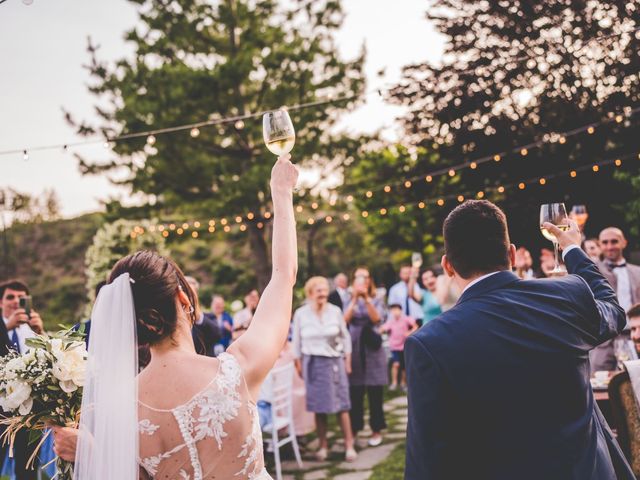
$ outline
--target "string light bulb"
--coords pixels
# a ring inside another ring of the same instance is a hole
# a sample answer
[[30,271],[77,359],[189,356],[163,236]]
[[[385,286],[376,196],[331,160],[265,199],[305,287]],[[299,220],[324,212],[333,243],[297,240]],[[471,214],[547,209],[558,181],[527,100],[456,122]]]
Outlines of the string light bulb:
[[331,223],[333,220],[334,219],[330,216],[328,216],[325,218],[325,222],[327,223]]
[[400,213],[404,213],[406,211],[406,207],[404,205],[400,205],[399,208]]
[[622,161],[620,159],[616,159],[614,163],[616,167],[620,167],[622,165]]
[[426,182],[429,183],[433,181],[433,177],[430,175],[429,175],[425,177]]
[[162,232],[162,236],[165,238],[167,238],[169,236],[169,232],[165,230],[165,231]]
[[257,226],[258,229],[262,229],[264,226],[265,225],[261,222],[258,222],[256,226]]
[[242,217],[240,216],[236,216],[235,218],[235,222],[237,223],[241,223],[242,221]]
[[250,211],[247,215],[247,219],[249,220],[253,220],[254,218],[254,214],[251,212]]
[[592,168],[593,172],[596,173],[599,171],[599,167],[598,165],[594,165]]
[[270,219],[272,215],[271,212],[267,211],[266,213],[265,211],[264,218],[266,219]]
[[439,206],[443,206],[445,202],[444,201],[443,199],[438,199],[437,201],[437,205]]
[[559,139],[559,143],[561,144],[565,144],[566,142],[566,137],[562,136]]
[[300,205],[299,204],[296,208],[296,210],[299,214],[300,213],[303,211],[303,207]]
[[369,214],[368,213],[367,211],[363,211],[361,214],[363,218],[367,218]]
[[239,228],[241,229],[239,230],[243,232],[247,230],[247,226],[245,224],[241,224]]
[[146,143],[149,145],[153,146],[156,142],[156,137],[153,135],[149,135],[146,140]]
[[350,219],[350,215],[347,213],[346,213],[342,216],[343,220],[348,221]]
[[229,233],[231,231],[231,227],[227,225],[226,225],[223,230],[224,230],[225,233]]
[[227,226],[228,220],[225,218],[224,218],[220,220],[221,225],[225,226],[226,224]]
[[545,185],[546,183],[546,179],[544,178],[540,178],[539,181],[540,185]]
[[182,235],[184,232],[185,231],[181,228],[178,228],[176,231],[176,232],[178,235]]
[[615,118],[616,123],[620,123],[622,122],[624,117],[621,115],[617,115]]
[[519,183],[518,187],[520,190],[524,190],[526,187],[525,183],[521,182],[522,183]]
[[380,215],[386,215],[387,211],[387,209],[385,208],[381,208],[380,211]]
[[412,184],[412,182],[408,180],[404,183],[405,188],[411,188]]
[[190,136],[193,138],[197,138],[200,134],[200,130],[196,127],[195,127],[190,130]]
[[505,187],[503,186],[499,186],[497,190],[498,190],[499,193],[504,193],[505,191]]
[[354,197],[352,195],[348,195],[346,199],[346,201],[350,203],[351,202],[353,201]]
[[373,196],[373,192],[371,191],[367,191],[365,195],[366,195],[367,198],[371,198]]
[[471,162],[470,167],[472,169],[476,169],[478,165],[477,164],[476,162]]
[[420,209],[424,209],[426,205],[425,204],[425,203],[421,201],[421,202],[418,203],[418,208]]
[[494,154],[493,160],[496,162],[500,162],[501,160],[501,156],[497,154],[495,156]]
[[314,202],[311,204],[311,208],[315,210],[318,209],[319,206],[317,202]]
[[481,199],[484,198],[485,195],[483,191],[479,191],[477,194],[477,198]]
[[578,173],[574,170],[573,169],[570,173],[570,177],[572,178],[576,178],[577,174]]
[[384,192],[387,193],[389,193],[391,191],[391,187],[388,185],[387,184],[384,188]]
[[464,197],[463,195],[459,195],[457,198],[458,202],[462,203],[464,201]]
[[193,239],[194,238],[198,238],[199,234],[197,231],[192,231],[191,235]]
[[454,169],[450,169],[448,173],[448,174],[450,177],[454,177],[456,175],[456,171]]
[[210,233],[214,233],[215,232],[215,228],[214,226],[210,226],[208,229],[208,230]]
[[520,153],[523,157],[524,156],[528,155],[528,150],[526,148],[522,148],[520,151]]
[[194,228],[200,228],[201,224],[199,221],[195,221],[194,224]]
[[590,134],[590,135],[594,133],[595,132],[595,128],[592,126],[588,127],[587,130],[588,134]]

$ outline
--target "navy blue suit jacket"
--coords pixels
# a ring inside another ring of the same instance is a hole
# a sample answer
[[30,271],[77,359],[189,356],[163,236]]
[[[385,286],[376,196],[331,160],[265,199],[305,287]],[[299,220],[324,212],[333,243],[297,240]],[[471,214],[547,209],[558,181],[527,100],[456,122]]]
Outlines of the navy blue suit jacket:
[[521,280],[510,272],[500,272],[473,285],[465,291],[455,306],[424,326],[407,340],[405,350],[408,383],[409,413],[405,478],[411,480],[459,479],[524,480],[586,480],[635,479],[595,402],[590,385],[589,350],[620,332],[626,323],[625,313],[618,303],[614,292],[592,261],[578,248],[567,253],[565,261],[570,274],[559,279]]

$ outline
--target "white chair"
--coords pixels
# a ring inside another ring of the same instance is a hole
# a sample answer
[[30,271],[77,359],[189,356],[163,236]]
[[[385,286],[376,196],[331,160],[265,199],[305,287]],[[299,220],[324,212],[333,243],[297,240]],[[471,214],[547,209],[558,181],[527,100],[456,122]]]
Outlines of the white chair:
[[[279,447],[291,443],[298,466],[302,468],[303,465],[295,433],[295,429],[293,417],[292,398],[294,367],[294,363],[291,362],[280,367],[275,368],[270,372],[267,381],[271,381],[271,410],[272,414],[271,423],[264,426],[263,431],[271,436],[269,441],[274,453],[276,468],[276,476],[277,480],[282,480],[280,454]],[[280,438],[279,432],[285,428],[287,432],[286,437]]]

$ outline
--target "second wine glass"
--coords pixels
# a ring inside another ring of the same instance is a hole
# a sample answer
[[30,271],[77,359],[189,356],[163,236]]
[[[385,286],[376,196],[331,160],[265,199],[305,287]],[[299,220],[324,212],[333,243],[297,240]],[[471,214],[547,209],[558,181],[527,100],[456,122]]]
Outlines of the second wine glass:
[[540,211],[540,226],[541,232],[545,238],[553,243],[554,247],[554,253],[555,265],[553,270],[549,273],[553,275],[562,275],[566,274],[566,270],[559,262],[559,248],[558,241],[555,235],[542,226],[546,222],[554,225],[561,230],[565,231],[569,229],[568,217],[564,203],[542,204]]

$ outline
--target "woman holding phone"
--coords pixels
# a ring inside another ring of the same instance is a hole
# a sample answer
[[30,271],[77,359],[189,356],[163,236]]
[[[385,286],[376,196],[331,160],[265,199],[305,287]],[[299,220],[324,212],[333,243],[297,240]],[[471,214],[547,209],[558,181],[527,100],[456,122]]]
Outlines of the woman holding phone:
[[386,428],[383,407],[383,388],[388,382],[387,361],[381,338],[377,331],[377,327],[383,318],[384,307],[382,299],[376,297],[376,288],[369,271],[366,267],[359,267],[354,271],[352,286],[351,298],[345,309],[344,316],[349,328],[352,344],[352,371],[349,376],[351,407],[350,415],[352,428],[354,436],[364,427],[364,396],[368,397],[370,420],[370,426],[373,433],[368,442],[370,446],[378,446],[382,441],[381,429]]

